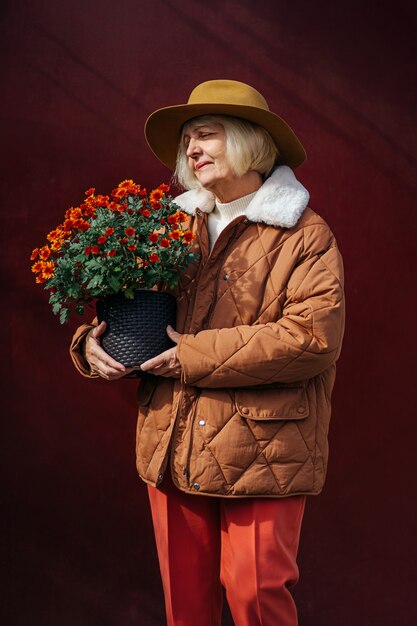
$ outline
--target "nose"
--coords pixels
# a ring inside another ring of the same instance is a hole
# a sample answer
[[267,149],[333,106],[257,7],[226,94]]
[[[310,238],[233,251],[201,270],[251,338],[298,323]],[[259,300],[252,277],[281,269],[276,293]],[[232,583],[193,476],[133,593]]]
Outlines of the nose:
[[200,154],[201,154],[201,148],[197,139],[193,138],[191,138],[188,144],[186,152],[186,156],[190,158],[194,158]]

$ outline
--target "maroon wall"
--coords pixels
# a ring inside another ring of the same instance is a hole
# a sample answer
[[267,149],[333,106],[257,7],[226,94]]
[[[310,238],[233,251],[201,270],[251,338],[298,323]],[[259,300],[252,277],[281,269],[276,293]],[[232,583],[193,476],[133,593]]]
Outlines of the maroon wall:
[[2,10],[2,113],[5,140],[2,151],[2,249],[3,300],[3,463],[6,555],[5,614],[2,624],[41,626],[154,626],[163,624],[163,602],[144,484],[136,476],[134,461],[135,402],[133,381],[90,382],[75,374],[66,348],[78,320],[63,328],[51,314],[46,296],[30,274],[29,254],[90,185],[105,193],[127,176],[149,186],[169,179],[169,174],[147,150],[142,131],[145,118],[155,108],[184,101],[193,86],[210,78],[231,78],[248,82],[264,93],[273,108],[295,128],[310,156],[297,174],[311,192],[311,206],[330,222],[344,255],[347,281],[347,329],[335,392],[328,481],[323,495],[309,500],[300,555],[301,580],[296,590],[301,626],[410,626],[417,618],[415,599],[415,459],[414,290],[412,269],[416,237],[416,146],[412,142],[416,126],[414,77],[416,61],[413,2],[325,2],[269,0],[260,1],[132,0],[12,1]]

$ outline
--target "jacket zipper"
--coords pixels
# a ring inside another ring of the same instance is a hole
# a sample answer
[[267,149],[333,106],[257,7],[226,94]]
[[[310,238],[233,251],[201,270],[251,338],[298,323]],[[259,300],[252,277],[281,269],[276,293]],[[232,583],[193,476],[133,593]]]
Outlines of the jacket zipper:
[[[216,277],[215,282],[217,287],[224,260],[232,242],[233,242],[235,238],[236,232],[241,222],[240,220],[235,226],[232,234],[222,253],[218,264],[219,268]],[[215,298],[213,298],[209,308],[206,318],[205,326],[207,329],[210,323],[215,304],[216,304]],[[210,252],[209,259],[211,255]]]

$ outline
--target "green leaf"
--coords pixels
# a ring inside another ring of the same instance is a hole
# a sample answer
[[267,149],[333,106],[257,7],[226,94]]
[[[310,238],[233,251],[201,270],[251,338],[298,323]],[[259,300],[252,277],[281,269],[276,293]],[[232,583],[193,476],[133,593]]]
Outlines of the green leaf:
[[111,286],[114,291],[119,291],[121,284],[119,280],[114,276],[113,275],[109,275],[108,280],[110,286]]
[[61,310],[62,304],[59,302],[57,302],[53,304],[52,309],[54,315],[57,315],[60,310]]
[[69,310],[66,308],[62,308],[60,312],[60,323],[63,324],[67,322],[69,318]]

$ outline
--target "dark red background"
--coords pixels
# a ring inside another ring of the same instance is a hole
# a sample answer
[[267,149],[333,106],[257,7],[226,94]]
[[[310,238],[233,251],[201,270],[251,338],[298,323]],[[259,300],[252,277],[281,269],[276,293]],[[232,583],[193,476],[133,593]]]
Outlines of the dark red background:
[[310,157],[297,174],[311,192],[311,206],[329,220],[343,251],[346,269],[347,327],[334,398],[329,475],[324,494],[308,501],[300,555],[301,580],[295,592],[302,626],[408,626],[416,622],[415,582],[415,420],[415,283],[412,269],[416,244],[416,163],[415,16],[412,2],[299,1],[86,0],[82,1],[14,0],[2,8],[2,118],[4,123],[1,244],[3,360],[3,510],[6,575],[3,625],[12,626],[155,626],[164,624],[163,601],[144,484],[136,476],[134,458],[135,382],[87,382],[74,371],[68,356],[68,343],[78,320],[63,328],[53,316],[42,288],[34,284],[28,256],[90,185],[107,194],[120,180],[131,177],[148,186],[169,180],[169,173],[148,151],[141,131],[147,115],[157,107],[183,102],[196,84],[211,78],[231,78],[248,82],[264,93],[272,108],[294,126]]

